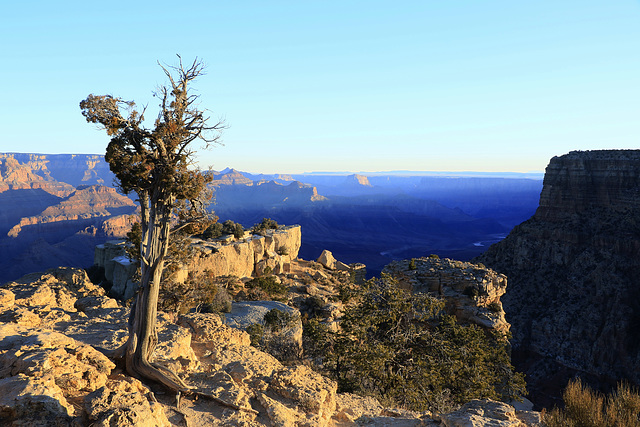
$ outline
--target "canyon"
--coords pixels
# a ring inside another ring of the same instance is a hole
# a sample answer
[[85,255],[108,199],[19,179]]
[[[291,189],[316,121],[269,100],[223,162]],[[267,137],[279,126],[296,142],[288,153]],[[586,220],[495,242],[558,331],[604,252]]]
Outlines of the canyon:
[[512,325],[513,360],[516,368],[527,374],[527,381],[532,400],[539,405],[549,407],[560,402],[560,393],[570,377],[578,375],[595,387],[607,392],[617,381],[624,380],[640,385],[640,284],[637,273],[640,267],[640,219],[637,214],[640,201],[640,150],[604,150],[599,151],[574,152],[551,159],[546,171],[538,209],[532,218],[515,227],[505,239],[493,245],[475,260],[507,275],[510,287],[502,300],[507,318]]

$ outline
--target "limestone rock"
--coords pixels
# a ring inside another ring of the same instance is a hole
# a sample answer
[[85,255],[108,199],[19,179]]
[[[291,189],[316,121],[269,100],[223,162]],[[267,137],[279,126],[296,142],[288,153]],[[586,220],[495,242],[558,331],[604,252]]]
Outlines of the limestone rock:
[[321,420],[328,420],[334,412],[336,407],[336,397],[337,385],[334,381],[322,376],[309,368],[300,364],[299,366],[288,366],[274,374],[271,382],[270,389],[281,396],[294,400],[306,411],[315,415]]
[[[505,403],[484,399],[486,400],[473,400],[467,403],[460,409],[451,413],[440,416],[440,420],[443,426],[450,427],[479,427],[484,426],[507,427],[520,427],[524,425],[535,426],[542,426],[539,415],[534,419],[528,418],[528,423],[524,423],[522,418],[516,412],[513,407]],[[525,418],[529,414],[524,414]]]
[[155,402],[150,402],[145,396],[151,392],[136,379],[120,375],[110,380],[107,385],[87,395],[84,400],[84,408],[93,426],[105,426],[158,427],[171,426],[161,405]]
[[264,316],[271,310],[275,309],[291,314],[294,319],[294,323],[285,327],[280,333],[291,341],[301,347],[303,330],[299,310],[277,301],[247,301],[241,302],[233,303],[231,312],[225,314],[225,323],[229,326],[245,330],[249,326],[255,324],[265,325]]
[[318,256],[317,262],[321,264],[325,267],[333,271],[336,267],[336,260],[331,252],[327,250],[323,250],[323,251],[319,257]]

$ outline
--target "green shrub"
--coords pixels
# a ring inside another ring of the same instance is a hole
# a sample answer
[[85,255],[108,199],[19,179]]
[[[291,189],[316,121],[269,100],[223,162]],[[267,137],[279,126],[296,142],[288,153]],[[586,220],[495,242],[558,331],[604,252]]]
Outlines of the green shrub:
[[412,258],[409,263],[408,268],[410,270],[416,270],[416,263],[414,258]]
[[264,327],[260,324],[258,323],[250,325],[246,328],[246,332],[249,334],[252,346],[258,347],[263,338],[264,334]]
[[385,405],[399,406],[419,410],[435,409],[463,403],[475,398],[518,399],[525,391],[523,375],[514,372],[510,362],[508,341],[504,335],[486,332],[476,325],[463,326],[458,324],[454,317],[445,314],[443,301],[425,294],[412,294],[398,288],[393,279],[370,280],[354,297],[354,303],[345,309],[339,333],[323,331],[309,321],[305,336],[315,336],[319,343],[308,345],[308,355],[318,355],[317,348],[322,348],[325,354],[315,361],[316,367],[334,378],[338,382],[339,392],[353,392],[376,397]]
[[230,220],[226,220],[222,225],[222,229],[221,230],[222,234],[228,234],[232,235],[237,239],[241,239],[244,235],[244,229],[241,224],[238,224]]
[[270,299],[281,301],[286,300],[288,292],[287,287],[283,284],[277,281],[274,276],[262,276],[253,279],[246,283],[245,287],[249,289],[256,289],[260,290],[266,294]]
[[265,327],[266,325],[271,332],[278,332],[294,324],[296,320],[296,316],[287,311],[283,311],[275,308],[267,312],[264,316]]
[[264,234],[265,231],[271,229],[278,229],[279,225],[276,221],[269,218],[263,218],[261,222],[256,224],[252,227],[252,232],[255,234]]
[[490,311],[494,313],[498,313],[502,311],[502,307],[500,303],[495,301],[490,303],[489,303],[487,307]]
[[434,259],[440,259],[439,255],[435,254],[431,254],[430,256],[429,254],[429,258]]
[[221,237],[223,233],[223,225],[219,223],[216,222],[216,223],[209,225],[206,230],[202,233],[202,238],[205,239],[215,239]]

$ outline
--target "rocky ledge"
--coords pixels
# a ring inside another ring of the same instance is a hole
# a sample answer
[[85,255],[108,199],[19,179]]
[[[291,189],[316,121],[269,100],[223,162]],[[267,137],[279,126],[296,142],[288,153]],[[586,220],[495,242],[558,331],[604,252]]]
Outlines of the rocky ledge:
[[0,425],[59,426],[169,426],[173,425],[286,426],[343,426],[360,424],[394,426],[516,426],[539,425],[541,417],[536,413],[516,410],[507,404],[485,400],[469,402],[458,411],[448,414],[417,413],[399,409],[387,409],[373,398],[337,393],[336,383],[304,366],[284,366],[275,358],[252,347],[247,332],[224,325],[219,315],[195,313],[180,316],[158,313],[159,345],[155,354],[156,362],[164,364],[177,372],[195,389],[214,395],[215,399],[196,399],[186,395],[176,402],[176,396],[128,376],[94,347],[114,348],[125,340],[128,309],[106,296],[103,289],[91,283],[83,270],[66,268],[29,275],[0,286]]
[[445,300],[447,311],[463,323],[473,323],[485,328],[507,333],[511,325],[506,320],[500,297],[505,294],[507,286],[507,277],[487,268],[483,265],[433,257],[422,257],[409,260],[394,261],[383,269],[383,273],[388,274],[397,280],[399,286],[412,292],[430,293]]

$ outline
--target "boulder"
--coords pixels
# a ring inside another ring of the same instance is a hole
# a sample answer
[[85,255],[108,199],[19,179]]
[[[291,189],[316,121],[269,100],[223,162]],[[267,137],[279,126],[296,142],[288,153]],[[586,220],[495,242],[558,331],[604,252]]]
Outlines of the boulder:
[[336,269],[336,260],[331,252],[327,250],[323,250],[323,251],[319,257],[318,256],[317,262],[321,264],[326,268],[332,270]]
[[541,426],[541,421],[540,414],[528,412],[518,414],[514,408],[508,404],[487,399],[481,400],[473,400],[463,405],[459,410],[446,414],[440,416],[440,421],[443,426],[450,427],[476,427],[487,426],[504,427]]

